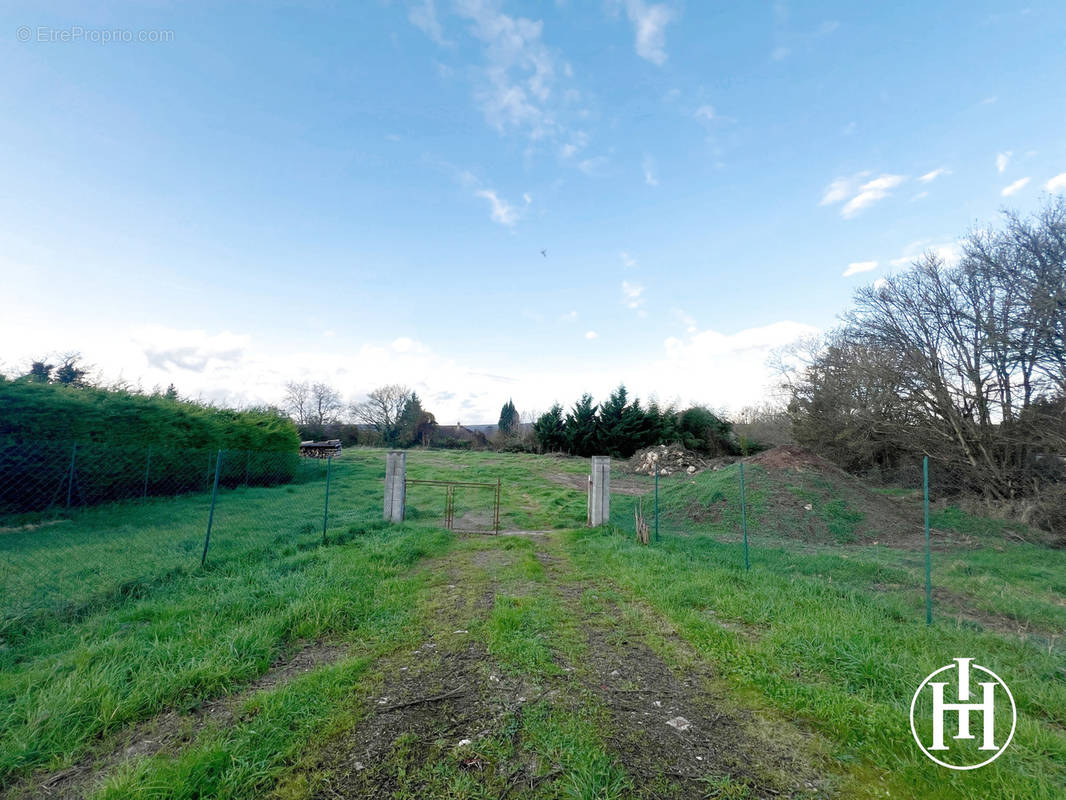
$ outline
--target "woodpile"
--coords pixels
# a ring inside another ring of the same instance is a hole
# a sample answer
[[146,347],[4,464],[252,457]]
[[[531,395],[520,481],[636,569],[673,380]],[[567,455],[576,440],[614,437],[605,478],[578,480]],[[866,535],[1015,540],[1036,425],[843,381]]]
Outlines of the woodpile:
[[333,439],[325,441],[305,441],[300,443],[299,451],[299,455],[303,457],[320,458],[330,458],[340,455],[342,448],[340,439]]

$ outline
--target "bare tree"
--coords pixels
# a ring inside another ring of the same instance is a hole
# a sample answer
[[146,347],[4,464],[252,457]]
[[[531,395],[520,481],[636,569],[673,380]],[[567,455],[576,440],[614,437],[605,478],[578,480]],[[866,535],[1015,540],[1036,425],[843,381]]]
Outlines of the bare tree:
[[1066,450],[1061,410],[1066,394],[1066,199],[1051,202],[1030,220],[1008,212],[1003,229],[974,231],[965,238],[961,261],[950,266],[933,254],[924,255],[909,270],[856,292],[855,306],[791,387],[797,438],[835,456],[839,463],[849,467],[927,455],[959,486],[1000,502],[1038,494],[1054,478],[1051,467]]
[[386,443],[390,443],[395,437],[399,419],[404,410],[412,392],[405,386],[397,384],[390,384],[371,391],[365,401],[351,406],[351,414],[358,421],[374,427]]
[[339,422],[344,406],[340,393],[325,383],[314,383],[310,388],[308,419],[309,424],[323,425],[332,424]]
[[285,384],[285,391],[283,406],[297,424],[306,424],[310,422],[309,416],[311,412],[311,386],[306,382],[300,382],[290,381]]

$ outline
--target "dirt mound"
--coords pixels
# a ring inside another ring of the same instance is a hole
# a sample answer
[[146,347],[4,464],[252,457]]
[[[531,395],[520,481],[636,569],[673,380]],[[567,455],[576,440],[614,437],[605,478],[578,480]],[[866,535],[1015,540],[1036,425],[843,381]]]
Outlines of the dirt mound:
[[708,458],[676,444],[663,444],[638,450],[624,465],[624,469],[633,474],[655,475],[657,470],[662,476],[684,473],[693,474],[709,469],[716,469],[725,464],[731,463],[735,459],[725,458]]
[[919,548],[923,542],[921,509],[914,496],[889,496],[875,490],[859,479],[810,451],[795,445],[785,445],[768,450],[746,460],[747,464],[763,468],[765,479],[755,473],[750,477],[753,488],[763,489],[769,513],[766,523],[769,528],[784,536],[822,543],[875,543],[906,548]]
[[748,459],[747,463],[756,464],[771,469],[810,469],[838,474],[843,473],[838,467],[802,447],[795,445],[783,445],[762,452]]

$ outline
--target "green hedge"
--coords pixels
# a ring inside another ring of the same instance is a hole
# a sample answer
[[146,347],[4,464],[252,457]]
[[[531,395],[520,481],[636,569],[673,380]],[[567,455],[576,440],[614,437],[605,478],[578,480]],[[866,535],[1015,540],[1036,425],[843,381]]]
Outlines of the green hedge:
[[[299,465],[299,434],[291,420],[269,410],[232,411],[157,396],[20,381],[0,381],[0,514],[20,513],[67,505],[68,494],[72,505],[88,505],[150,495],[174,495],[207,489],[218,449],[227,451],[220,484],[275,485],[292,481]],[[77,442],[74,479],[70,481],[70,463]]]

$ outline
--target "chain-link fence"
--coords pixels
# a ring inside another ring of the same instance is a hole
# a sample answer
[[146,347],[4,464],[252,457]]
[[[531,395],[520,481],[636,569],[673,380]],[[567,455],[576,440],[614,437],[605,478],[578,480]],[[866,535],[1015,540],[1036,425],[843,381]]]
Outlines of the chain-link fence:
[[120,447],[95,443],[14,443],[0,444],[0,640],[13,640],[50,620],[73,617],[96,605],[143,593],[177,575],[208,566],[219,567],[237,559],[277,555],[342,537],[360,525],[380,524],[380,504],[369,499],[380,494],[381,475],[338,459],[303,458],[292,452],[177,450],[154,447]]
[[[951,497],[955,489],[948,473],[925,460],[908,471],[908,485],[877,489],[811,456],[774,451],[761,458],[723,459],[708,469],[679,469],[656,467],[635,471],[630,461],[612,459],[610,523],[617,530],[653,545],[682,546],[699,538],[699,553],[746,571],[755,567],[796,574],[813,569],[826,580],[847,584],[852,566],[834,576],[831,564],[842,556],[847,564],[846,546],[865,547],[864,558],[873,563],[855,582],[864,586],[871,580],[886,591],[910,591],[927,622],[933,618],[935,551],[964,543],[967,535],[936,528],[930,510],[930,499],[937,500],[936,479],[943,476],[946,486],[942,496]],[[816,558],[797,559],[799,553]]]

